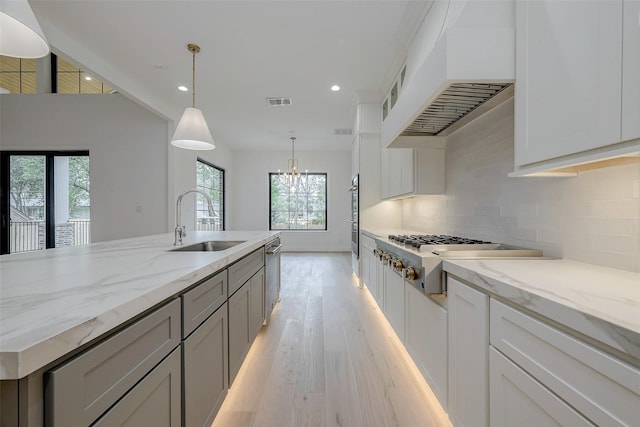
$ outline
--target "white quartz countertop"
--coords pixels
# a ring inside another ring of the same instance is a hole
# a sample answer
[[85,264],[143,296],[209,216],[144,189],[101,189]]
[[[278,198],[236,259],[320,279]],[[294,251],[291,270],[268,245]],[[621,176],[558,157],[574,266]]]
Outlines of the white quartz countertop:
[[280,232],[260,231],[230,231],[226,232],[191,232],[184,240],[184,245],[209,240],[233,240],[245,242],[224,251],[210,252],[173,252],[173,233],[99,243],[78,247],[61,248],[0,256],[0,380],[22,378],[78,348],[180,292],[274,239]]
[[561,259],[493,260],[444,260],[444,270],[491,293],[559,323],[587,337],[600,342],[640,360],[640,274]]

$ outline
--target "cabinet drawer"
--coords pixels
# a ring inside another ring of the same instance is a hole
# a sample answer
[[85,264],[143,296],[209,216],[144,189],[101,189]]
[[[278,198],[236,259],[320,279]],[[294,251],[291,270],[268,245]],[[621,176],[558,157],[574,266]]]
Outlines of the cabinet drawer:
[[490,370],[490,413],[491,427],[510,427],[514,426],[523,427],[558,426],[587,427],[594,427],[591,423],[538,382],[493,348],[489,349]]
[[47,425],[69,427],[90,425],[130,389],[180,343],[180,301],[176,299],[66,363],[48,372],[45,379],[45,414]]
[[490,341],[493,345],[526,371],[596,424],[604,426],[640,426],[640,370],[570,335],[500,302],[491,299]]
[[180,349],[177,348],[126,395],[91,427],[134,427],[143,426],[166,427],[181,427],[181,368]]
[[182,296],[183,312],[183,338],[185,338],[190,334],[225,302],[227,298],[227,271],[225,270],[209,278]]
[[235,263],[228,268],[229,285],[228,294],[230,296],[255,274],[260,268],[264,266],[264,248],[260,248]]

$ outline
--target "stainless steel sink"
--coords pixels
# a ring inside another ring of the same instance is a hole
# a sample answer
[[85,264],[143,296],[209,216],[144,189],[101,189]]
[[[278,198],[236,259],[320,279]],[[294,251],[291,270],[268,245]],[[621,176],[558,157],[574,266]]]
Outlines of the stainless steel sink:
[[220,251],[228,249],[247,241],[205,241],[185,246],[181,246],[171,250],[172,251],[194,251],[199,252],[216,251]]

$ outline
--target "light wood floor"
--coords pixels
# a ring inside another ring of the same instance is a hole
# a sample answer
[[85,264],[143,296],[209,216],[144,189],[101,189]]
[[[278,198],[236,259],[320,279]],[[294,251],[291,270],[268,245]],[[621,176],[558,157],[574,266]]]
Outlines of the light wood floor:
[[212,427],[266,426],[271,427],[303,426],[384,427],[450,426],[449,421],[388,324],[368,291],[357,287],[356,279],[351,273],[351,255],[347,253],[284,253],[282,259],[281,302],[277,305],[268,326],[263,328],[253,345]]

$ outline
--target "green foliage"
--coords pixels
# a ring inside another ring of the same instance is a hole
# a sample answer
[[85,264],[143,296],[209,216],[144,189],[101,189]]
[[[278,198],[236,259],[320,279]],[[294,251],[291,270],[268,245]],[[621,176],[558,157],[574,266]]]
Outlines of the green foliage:
[[327,178],[326,174],[303,174],[292,187],[290,183],[290,173],[270,175],[271,207],[271,229],[326,229],[326,183]]

